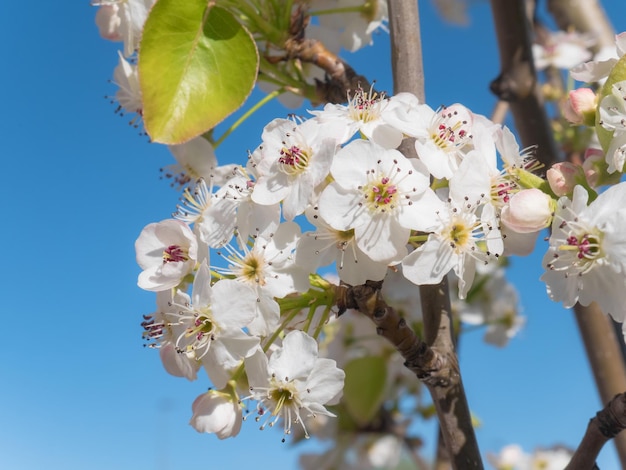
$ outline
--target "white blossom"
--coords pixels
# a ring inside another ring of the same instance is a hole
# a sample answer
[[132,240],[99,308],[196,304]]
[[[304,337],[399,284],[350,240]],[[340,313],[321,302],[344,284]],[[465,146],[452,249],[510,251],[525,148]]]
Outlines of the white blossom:
[[435,112],[429,108],[425,109],[428,126],[416,136],[415,148],[420,159],[426,166],[431,174],[437,178],[443,178],[450,179],[458,168],[465,155],[472,147],[472,137],[473,115],[468,109],[458,103],[447,107],[443,107]]
[[350,285],[357,285],[362,284],[369,280],[383,280],[387,272],[387,263],[374,261],[369,258],[357,245],[353,229],[343,231],[334,229],[319,216],[317,208],[311,208],[307,213],[308,220],[316,227],[316,231],[304,233],[298,243],[296,254],[296,265],[301,266],[309,272],[314,272],[321,266],[325,266],[335,262],[338,276],[341,280]]
[[595,300],[604,313],[611,314],[616,321],[624,321],[624,307],[626,300],[626,282],[624,278],[626,267],[626,189],[626,183],[621,183],[608,189],[587,206],[588,194],[582,186],[576,186],[571,201],[566,197],[559,199],[553,222],[549,248],[543,259],[543,265],[547,271],[540,277],[546,284],[548,293],[554,301],[561,302],[567,308],[571,308],[577,301],[586,306]]
[[374,261],[397,263],[406,253],[406,246],[411,230],[425,230],[435,222],[434,212],[429,211],[429,201],[438,199],[429,187],[427,173],[418,160],[409,160],[396,150],[383,148],[370,141],[357,140],[344,147],[334,158],[331,170],[334,181],[325,188],[319,199],[320,216],[333,228],[340,231],[353,230],[358,247]]
[[392,149],[398,147],[404,137],[404,133],[410,134],[411,130],[420,124],[421,118],[419,113],[423,109],[415,96],[409,93],[400,93],[387,99],[383,94],[378,94],[371,88],[368,93],[359,87],[353,93],[346,105],[327,103],[322,111],[311,111],[321,122],[330,123],[336,128],[343,130],[341,142],[348,142],[358,131],[368,139],[385,148]]
[[532,49],[536,70],[542,70],[550,66],[567,70],[591,58],[591,53],[588,48],[594,44],[588,35],[572,32],[557,31],[549,34],[543,43],[536,43],[532,45]]
[[99,28],[101,36],[106,39],[124,42],[124,55],[128,57],[134,53],[138,48],[142,33],[143,27],[150,9],[156,0],[92,0],[92,5],[100,7],[96,15],[96,23]]
[[569,73],[574,79],[585,82],[604,82],[616,63],[626,52],[626,31],[615,36],[615,51],[611,54],[601,51],[600,57],[596,57],[596,60],[577,65]]
[[403,275],[412,282],[418,285],[439,283],[450,270],[454,270],[459,280],[459,298],[464,299],[473,282],[477,262],[485,264],[496,259],[500,253],[489,252],[485,242],[492,236],[500,238],[500,233],[498,229],[488,227],[482,223],[476,213],[477,205],[458,201],[450,201],[446,203],[441,202],[434,210],[438,218],[438,223],[432,229],[427,241],[416,249],[402,260]]
[[250,398],[258,402],[257,409],[259,422],[268,413],[260,428],[273,425],[282,417],[284,433],[290,435],[292,424],[301,424],[307,438],[308,436],[304,422],[304,417],[320,415],[335,416],[325,408],[325,404],[338,399],[343,388],[345,373],[337,368],[334,360],[318,357],[318,346],[315,340],[303,332],[295,330],[285,336],[282,347],[275,350],[269,359],[260,349],[251,357],[244,359],[250,387]]
[[322,126],[319,121],[312,119],[297,125],[291,120],[275,119],[263,130],[263,143],[260,147],[260,160],[257,166],[260,175],[252,192],[252,201],[262,205],[272,205],[282,201],[283,215],[288,220],[293,220],[295,216],[302,214],[313,199],[315,188],[323,182],[328,175],[332,159],[339,143],[336,127],[328,124]]
[[228,279],[221,279],[211,286],[211,276],[206,263],[202,263],[194,280],[191,298],[184,293],[175,299],[165,313],[177,337],[174,343],[178,352],[191,356],[201,361],[216,389],[224,387],[229,379],[228,371],[238,365],[243,358],[253,353],[259,343],[259,338],[248,335],[242,330],[255,318],[255,311],[247,306],[255,303],[255,296],[242,291],[236,281]]
[[214,390],[210,390],[198,396],[194,401],[192,405],[192,409],[193,415],[189,423],[199,432],[214,434],[220,439],[236,436],[239,433],[243,419],[241,406],[234,395]]
[[173,219],[169,219],[156,223],[151,223],[144,228],[135,243],[136,256],[137,262],[143,270],[140,274],[138,280],[138,285],[143,289],[151,291],[162,291],[176,286],[194,269],[198,254],[198,243],[194,234],[187,224]]

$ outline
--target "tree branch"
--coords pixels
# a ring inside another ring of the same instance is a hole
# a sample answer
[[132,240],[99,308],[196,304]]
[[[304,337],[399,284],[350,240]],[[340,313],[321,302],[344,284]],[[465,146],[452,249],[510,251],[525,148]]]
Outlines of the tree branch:
[[617,395],[610,400],[604,409],[598,412],[595,417],[590,420],[584,436],[579,446],[565,470],[576,470],[593,469],[597,468],[595,461],[600,451],[606,442],[613,438],[626,428],[626,393],[622,393]]
[[557,150],[552,134],[550,122],[545,110],[534,66],[531,45],[532,43],[530,25],[527,14],[525,0],[491,0],[491,4],[499,48],[501,64],[501,73],[490,85],[492,92],[501,99],[509,102],[517,131],[524,146],[538,145],[537,159],[547,167],[557,161]]
[[[573,307],[578,325],[602,403],[607,403],[616,394],[626,389],[626,370],[621,349],[610,318],[599,310],[597,304],[593,303],[587,308],[577,304]],[[622,467],[626,469],[626,434],[621,434],[614,439]]]
[[[393,344],[405,360],[405,364],[427,387],[432,396],[439,419],[442,433],[454,469],[483,469],[482,463],[475,436],[454,350],[440,350],[420,340],[412,329],[400,315],[384,301],[381,293],[382,281],[368,281],[364,284],[356,286],[341,285],[337,287],[337,304],[340,314],[350,308],[358,310],[370,318],[375,325],[377,333]],[[448,318],[446,314],[440,318]]]
[[[433,400],[438,416],[443,440],[454,469],[483,469],[482,460],[472,425],[469,409],[461,378],[451,332],[450,304],[447,278],[441,284],[420,286],[425,338],[425,343],[420,342],[419,347],[433,352],[439,361],[420,365],[422,370],[428,369],[428,377],[442,378],[441,382],[434,380],[425,381]],[[389,14],[393,75],[394,79],[394,93],[410,92],[416,95],[421,102],[425,102],[424,79],[418,4],[415,0],[389,0]],[[405,155],[410,158],[418,157],[411,139],[405,139],[399,149]],[[436,364],[442,370],[430,369],[431,364]]]
[[342,103],[346,101],[348,93],[360,87],[365,88],[370,88],[369,81],[363,76],[358,74],[349,64],[327,49],[323,43],[314,39],[306,39],[304,33],[310,19],[306,14],[305,9],[301,7],[295,10],[291,19],[290,36],[286,41],[284,46],[287,56],[283,59],[297,59],[303,62],[312,63],[326,72],[326,79],[322,81],[316,79],[316,91],[320,103]]

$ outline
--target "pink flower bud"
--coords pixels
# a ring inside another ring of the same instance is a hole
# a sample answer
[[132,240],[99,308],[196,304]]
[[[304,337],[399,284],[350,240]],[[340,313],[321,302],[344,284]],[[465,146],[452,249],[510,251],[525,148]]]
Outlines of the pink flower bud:
[[110,5],[104,5],[100,6],[96,14],[95,21],[102,38],[112,41],[120,41],[123,39],[121,31],[121,18],[119,12],[119,6],[115,4]]
[[578,184],[585,179],[585,175],[581,166],[568,162],[561,162],[555,164],[547,171],[546,176],[550,187],[557,197],[564,196],[572,193],[575,185]]
[[550,197],[538,189],[533,188],[520,191],[512,196],[508,205],[503,208],[501,215],[502,222],[511,229],[519,233],[529,233],[538,231],[548,226],[551,222],[554,202]]
[[236,436],[241,429],[242,415],[241,407],[232,395],[218,391],[212,390],[202,394],[196,398],[192,405],[192,410],[193,414],[190,423],[198,432],[212,433],[216,434],[219,439],[223,439]]
[[594,92],[589,88],[580,88],[575,90],[570,91],[567,101],[562,103],[561,109],[565,118],[571,123],[577,125],[595,126],[595,117],[597,102],[597,98]]

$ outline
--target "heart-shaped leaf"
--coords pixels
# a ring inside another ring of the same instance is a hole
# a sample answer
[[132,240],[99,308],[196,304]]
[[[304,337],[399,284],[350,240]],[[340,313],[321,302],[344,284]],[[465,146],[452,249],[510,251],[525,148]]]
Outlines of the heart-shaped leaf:
[[143,116],[145,129],[153,141],[169,144],[183,143],[211,129],[241,106],[249,95],[256,81],[259,60],[256,45],[250,34],[229,11],[205,0],[158,0],[152,9],[145,24],[140,47],[138,68],[143,104]]

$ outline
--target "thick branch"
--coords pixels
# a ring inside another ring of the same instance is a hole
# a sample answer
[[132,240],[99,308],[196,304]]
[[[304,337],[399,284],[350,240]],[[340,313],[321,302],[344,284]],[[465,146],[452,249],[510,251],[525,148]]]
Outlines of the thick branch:
[[326,79],[322,81],[316,79],[316,90],[319,103],[342,103],[346,101],[348,93],[360,87],[365,88],[370,88],[368,80],[363,76],[358,74],[349,64],[327,49],[323,43],[317,40],[305,38],[305,29],[309,22],[305,9],[301,7],[296,9],[291,17],[290,36],[286,41],[284,45],[286,57],[277,60],[290,59],[295,59],[318,66],[326,72]]
[[326,72],[326,80],[322,81],[316,80],[317,92],[319,101],[323,103],[341,103],[345,102],[349,91],[353,91],[360,87],[365,88],[369,88],[369,83],[367,79],[361,75],[357,74],[352,67],[326,48],[322,42],[314,39],[292,39],[287,41],[285,47],[290,57],[299,59],[303,62],[315,64]]
[[[420,286],[425,334],[425,343],[420,344],[421,349],[428,346],[439,359],[438,366],[444,368],[435,374],[433,369],[428,371],[430,377],[441,377],[442,381],[433,380],[425,381],[436,407],[444,443],[454,469],[483,469],[482,462],[479,449],[471,422],[471,418],[461,378],[451,333],[450,304],[447,279],[440,284],[433,286]],[[388,0],[393,73],[394,79],[394,93],[411,92],[424,102],[425,96],[418,3],[414,0]],[[410,139],[405,139],[399,150],[408,157],[417,157],[414,146]]]
[[377,334],[381,335],[394,345],[405,360],[405,366],[415,373],[417,377],[428,385],[435,386],[448,386],[456,382],[458,377],[458,366],[456,360],[443,354],[419,339],[413,330],[399,314],[385,302],[380,291],[383,281],[367,281],[364,285],[352,286],[342,285],[338,287],[338,299],[337,304],[340,313],[350,308],[358,310],[372,320],[376,327]]
[[417,96],[422,103],[425,99],[424,77],[419,19],[419,14],[416,1],[398,0],[390,0],[388,4],[389,8],[389,14],[394,93],[409,92]]
[[600,451],[606,442],[618,435],[626,428],[626,393],[622,393],[617,395],[610,400],[604,409],[598,412],[594,418],[590,420],[585,434],[579,446],[565,470],[580,470],[597,468],[595,461]]
[[557,150],[553,137],[550,122],[544,107],[533,61],[530,24],[527,16],[525,0],[491,0],[491,5],[499,47],[501,64],[501,73],[491,84],[490,88],[500,99],[510,102],[511,110],[523,146],[538,145],[537,159],[548,167],[557,160]]
[[[454,349],[441,350],[420,340],[412,329],[400,315],[383,300],[381,293],[382,281],[367,281],[364,285],[352,286],[342,285],[338,287],[337,304],[340,313],[349,308],[356,309],[370,318],[376,326],[376,332],[393,344],[405,360],[405,365],[428,387],[434,402],[439,418],[442,434],[454,468],[459,470],[482,469],[482,464],[461,379]],[[441,315],[444,325],[448,315]]]

